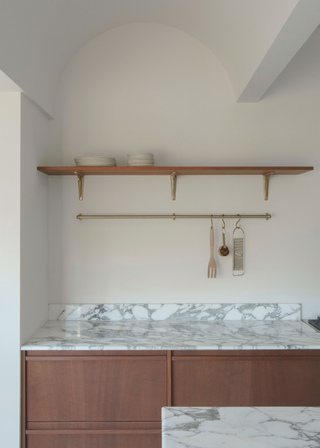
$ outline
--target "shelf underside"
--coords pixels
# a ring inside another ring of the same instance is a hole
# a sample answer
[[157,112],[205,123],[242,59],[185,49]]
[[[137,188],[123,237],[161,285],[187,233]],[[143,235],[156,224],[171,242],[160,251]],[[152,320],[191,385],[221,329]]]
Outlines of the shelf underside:
[[76,172],[85,175],[170,175],[174,172],[178,175],[261,175],[269,173],[272,173],[276,175],[298,175],[313,170],[313,167],[297,166],[292,167],[282,166],[271,166],[253,167],[249,166],[245,167],[206,167],[186,167],[188,166],[180,167],[122,167],[84,166],[80,167],[72,166],[71,167],[59,166],[51,167],[37,167],[38,170],[48,175],[74,175]]

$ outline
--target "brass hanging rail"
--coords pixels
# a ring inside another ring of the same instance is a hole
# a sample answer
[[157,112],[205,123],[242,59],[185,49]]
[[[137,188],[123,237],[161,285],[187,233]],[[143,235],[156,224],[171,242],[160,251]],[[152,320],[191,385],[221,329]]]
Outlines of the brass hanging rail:
[[267,220],[271,218],[271,215],[267,213],[263,215],[242,215],[238,214],[232,215],[227,215],[223,214],[217,215],[177,215],[173,213],[168,215],[83,215],[81,214],[77,215],[77,219],[81,221],[83,219],[174,219],[172,220],[179,219],[223,219],[236,219],[240,217],[243,219],[265,219]]

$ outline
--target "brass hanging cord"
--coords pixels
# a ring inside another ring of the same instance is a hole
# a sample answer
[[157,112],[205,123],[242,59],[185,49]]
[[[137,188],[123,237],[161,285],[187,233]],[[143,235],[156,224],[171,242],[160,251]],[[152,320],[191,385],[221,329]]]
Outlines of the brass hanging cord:
[[181,219],[227,219],[235,219],[240,217],[240,219],[265,219],[267,220],[271,218],[271,215],[267,213],[263,215],[238,215],[240,214],[230,215],[221,214],[219,215],[178,215],[173,213],[168,215],[84,215],[80,214],[76,216],[78,220],[87,219],[174,219],[172,220]]

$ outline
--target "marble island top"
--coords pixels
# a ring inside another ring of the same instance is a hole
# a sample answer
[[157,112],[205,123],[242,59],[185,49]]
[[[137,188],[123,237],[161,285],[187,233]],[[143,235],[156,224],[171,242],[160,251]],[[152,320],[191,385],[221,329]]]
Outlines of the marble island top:
[[193,407],[168,407],[162,409],[162,448],[208,448],[217,447],[230,448],[239,447],[262,448],[313,448],[320,447],[320,408],[294,407],[223,407],[219,408]]
[[22,346],[22,350],[234,350],[241,349],[245,350],[254,349],[320,349],[320,333],[316,331],[305,323],[299,320],[256,320],[182,321],[166,320],[162,321],[128,320],[115,321],[53,320],[48,322]]

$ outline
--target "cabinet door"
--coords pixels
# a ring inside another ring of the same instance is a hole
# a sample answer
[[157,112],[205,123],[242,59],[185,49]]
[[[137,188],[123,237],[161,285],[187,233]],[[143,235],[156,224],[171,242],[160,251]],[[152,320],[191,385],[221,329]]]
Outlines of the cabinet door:
[[320,385],[319,381],[320,363],[320,356],[287,356],[192,356],[188,357],[180,356],[172,357],[172,374],[173,406],[214,406],[218,407],[229,406],[320,406]]
[[166,356],[123,356],[111,357],[105,356],[88,358],[73,356],[62,358],[30,358],[27,362],[27,421],[55,421],[59,422],[68,421],[80,422],[123,421],[161,421],[161,407],[166,405]]
[[30,448],[161,448],[161,433],[157,434],[139,434],[135,433],[119,434],[41,434],[27,435],[27,447]]

